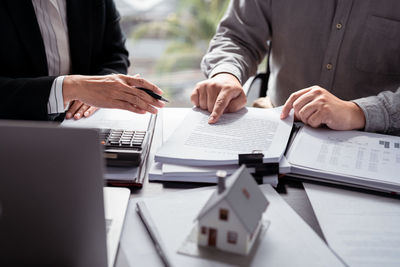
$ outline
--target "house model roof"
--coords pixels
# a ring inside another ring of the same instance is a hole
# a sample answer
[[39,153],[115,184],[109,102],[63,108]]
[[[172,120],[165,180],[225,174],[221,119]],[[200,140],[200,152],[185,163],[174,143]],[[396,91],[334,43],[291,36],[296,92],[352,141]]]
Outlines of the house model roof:
[[221,201],[225,199],[248,232],[251,233],[255,230],[260,220],[263,213],[268,205],[269,202],[259,188],[257,184],[245,165],[242,165],[239,169],[226,179],[226,188],[223,192],[219,194],[217,189],[212,195],[198,215],[196,219],[199,220]]

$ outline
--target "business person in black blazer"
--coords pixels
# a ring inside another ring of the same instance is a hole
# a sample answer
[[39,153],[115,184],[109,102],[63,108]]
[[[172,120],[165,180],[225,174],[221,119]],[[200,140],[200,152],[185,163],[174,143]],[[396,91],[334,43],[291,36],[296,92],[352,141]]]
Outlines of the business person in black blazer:
[[[119,25],[119,15],[112,0],[54,0],[65,4],[67,32],[70,55],[70,71],[63,81],[62,86],[62,95],[66,107],[70,104],[67,114],[72,115],[81,112],[76,119],[82,117],[85,110],[87,117],[98,107],[126,109],[138,113],[157,112],[156,107],[163,107],[163,102],[154,99],[142,91],[138,90],[135,86],[148,88],[159,94],[163,93],[157,86],[137,76],[130,76],[126,75],[129,64],[127,51],[124,45],[125,41]],[[0,5],[0,96],[0,119],[47,120],[55,116],[50,116],[48,109],[49,96],[56,76],[49,76],[49,66],[46,57],[45,43],[38,22],[37,11],[31,1],[1,0]],[[46,22],[46,13],[41,17]]]

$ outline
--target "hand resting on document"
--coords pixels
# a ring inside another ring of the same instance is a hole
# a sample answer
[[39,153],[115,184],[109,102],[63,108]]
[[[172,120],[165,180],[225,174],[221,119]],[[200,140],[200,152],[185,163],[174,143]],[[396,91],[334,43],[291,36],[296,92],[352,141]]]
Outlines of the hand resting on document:
[[350,101],[345,101],[338,98],[326,90],[318,86],[315,86],[303,89],[296,92],[291,95],[286,102],[282,110],[281,119],[285,119],[293,107],[296,119],[315,128],[324,125],[335,130],[352,130],[363,129],[365,126],[365,117],[363,112],[358,105]]

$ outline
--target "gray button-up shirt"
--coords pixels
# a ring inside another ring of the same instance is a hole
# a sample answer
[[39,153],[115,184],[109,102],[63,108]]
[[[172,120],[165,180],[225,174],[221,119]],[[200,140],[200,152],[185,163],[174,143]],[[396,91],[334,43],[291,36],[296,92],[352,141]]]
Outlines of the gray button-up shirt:
[[400,91],[395,94],[388,92],[375,96],[380,92],[388,90],[395,91],[400,85],[400,0],[232,0],[228,9],[218,28],[215,36],[211,42],[209,50],[202,63],[202,69],[208,77],[223,72],[233,73],[242,83],[256,73],[257,67],[265,55],[267,47],[267,40],[272,40],[272,47],[270,63],[271,71],[268,94],[274,106],[284,104],[289,95],[297,90],[318,84],[343,100],[353,100],[363,109],[367,120],[365,130],[393,133],[400,132]]

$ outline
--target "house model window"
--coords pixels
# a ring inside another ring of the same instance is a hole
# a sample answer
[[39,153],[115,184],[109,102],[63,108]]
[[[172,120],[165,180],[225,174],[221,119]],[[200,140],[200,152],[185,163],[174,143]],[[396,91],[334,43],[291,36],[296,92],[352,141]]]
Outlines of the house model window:
[[245,197],[248,199],[250,198],[250,195],[246,188],[243,188],[242,191]]
[[227,234],[227,239],[228,243],[232,244],[236,244],[237,242],[238,235],[237,232],[232,231],[228,231]]
[[205,235],[206,233],[207,235],[207,228],[204,226],[202,226],[201,229],[201,233]]
[[228,221],[228,210],[226,209],[220,209],[220,215],[219,213],[220,220],[227,221]]

